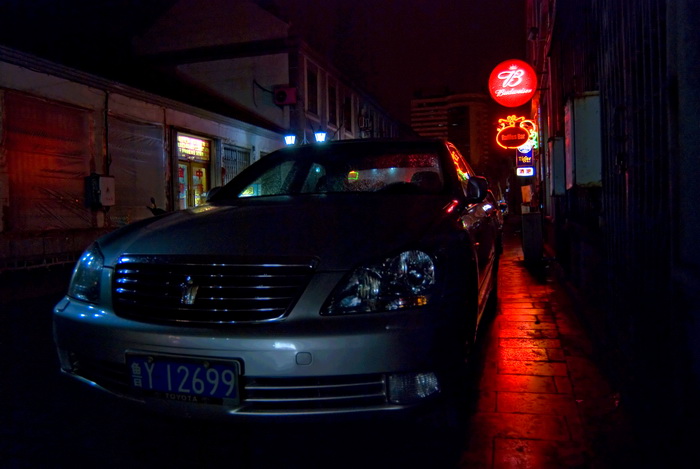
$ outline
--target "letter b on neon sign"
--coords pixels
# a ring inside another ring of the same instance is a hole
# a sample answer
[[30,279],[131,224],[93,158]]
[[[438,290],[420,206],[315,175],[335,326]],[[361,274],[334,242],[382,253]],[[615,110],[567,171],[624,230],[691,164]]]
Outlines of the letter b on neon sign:
[[513,59],[502,62],[492,70],[489,80],[489,90],[492,97],[497,103],[507,107],[516,107],[527,103],[535,94],[537,87],[537,78],[534,69],[528,64],[521,60]]

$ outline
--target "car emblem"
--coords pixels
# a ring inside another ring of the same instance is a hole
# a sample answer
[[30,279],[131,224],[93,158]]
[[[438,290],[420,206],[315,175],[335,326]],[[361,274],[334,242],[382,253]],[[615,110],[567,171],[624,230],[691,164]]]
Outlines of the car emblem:
[[191,277],[187,276],[184,283],[180,284],[181,292],[181,296],[180,303],[187,305],[193,305],[195,301],[199,286],[195,285]]

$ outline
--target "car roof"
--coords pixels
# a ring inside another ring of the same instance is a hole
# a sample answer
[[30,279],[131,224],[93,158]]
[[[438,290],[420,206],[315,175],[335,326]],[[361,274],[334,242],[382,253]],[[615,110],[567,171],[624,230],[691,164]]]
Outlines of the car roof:
[[358,147],[366,147],[375,148],[378,150],[388,150],[393,149],[405,151],[410,150],[413,146],[417,149],[432,149],[445,148],[446,141],[437,139],[413,138],[374,138],[372,139],[354,139],[333,141],[306,145],[285,147],[277,151],[287,153],[321,153],[328,150],[338,151]]

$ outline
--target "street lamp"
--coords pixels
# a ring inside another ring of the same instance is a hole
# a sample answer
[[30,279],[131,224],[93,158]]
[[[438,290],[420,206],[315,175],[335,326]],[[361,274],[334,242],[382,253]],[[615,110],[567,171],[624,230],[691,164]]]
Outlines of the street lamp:
[[320,143],[325,142],[327,133],[319,128],[319,130],[314,133],[315,138],[316,142]]
[[296,141],[296,136],[294,135],[285,135],[284,138],[286,145],[294,145]]

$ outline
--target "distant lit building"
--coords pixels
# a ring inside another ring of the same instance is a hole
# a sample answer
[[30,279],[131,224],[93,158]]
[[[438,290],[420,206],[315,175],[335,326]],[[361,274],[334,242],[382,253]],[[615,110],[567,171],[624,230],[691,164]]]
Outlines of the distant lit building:
[[419,136],[447,139],[454,143],[475,167],[483,166],[488,162],[490,145],[488,123],[490,122],[487,96],[482,94],[445,94],[439,95],[417,97],[411,101],[411,127]]

